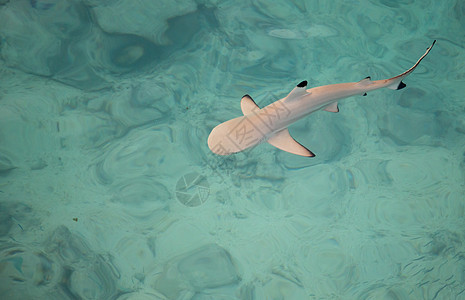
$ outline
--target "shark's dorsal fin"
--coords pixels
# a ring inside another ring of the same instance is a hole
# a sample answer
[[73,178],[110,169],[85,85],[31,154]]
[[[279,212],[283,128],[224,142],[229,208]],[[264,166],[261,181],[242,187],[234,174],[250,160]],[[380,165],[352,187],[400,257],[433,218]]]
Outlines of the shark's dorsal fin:
[[326,111],[335,113],[339,112],[338,104],[337,102],[333,102],[324,109]]
[[248,95],[244,95],[241,100],[241,109],[244,115],[247,115],[255,112],[259,110],[260,110],[259,106],[255,103],[253,99]]
[[370,76],[367,77],[359,81],[357,84],[361,86],[366,86],[372,83],[371,78]]
[[301,97],[302,96],[309,94],[306,90],[307,85],[307,81],[302,81],[289,93],[285,99],[286,103],[288,101],[292,101]]
[[272,145],[277,148],[290,153],[302,156],[311,157],[316,156],[312,152],[292,138],[287,128],[286,128],[276,133],[268,139],[268,143]]

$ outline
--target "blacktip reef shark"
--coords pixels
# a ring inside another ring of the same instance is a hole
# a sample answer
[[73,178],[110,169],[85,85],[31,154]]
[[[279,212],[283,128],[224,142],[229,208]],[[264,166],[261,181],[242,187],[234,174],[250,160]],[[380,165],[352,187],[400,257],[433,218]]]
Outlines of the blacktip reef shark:
[[241,109],[244,115],[230,120],[220,124],[213,129],[208,138],[208,145],[212,152],[219,155],[228,155],[242,151],[255,146],[265,141],[279,149],[301,156],[314,157],[315,154],[292,138],[288,130],[288,126],[298,120],[320,109],[334,113],[339,112],[338,100],[356,95],[366,96],[368,92],[382,88],[397,90],[405,87],[404,78],[410,75],[431,50],[436,40],[432,44],[411,68],[397,76],[387,79],[372,81],[371,77],[367,77],[358,82],[344,83],[328,85],[307,89],[307,81],[302,81],[285,97],[261,109],[248,94],[241,98]]

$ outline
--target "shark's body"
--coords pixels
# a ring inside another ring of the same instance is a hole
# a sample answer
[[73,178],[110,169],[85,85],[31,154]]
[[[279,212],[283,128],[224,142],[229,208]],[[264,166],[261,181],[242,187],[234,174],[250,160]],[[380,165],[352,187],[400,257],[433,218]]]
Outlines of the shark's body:
[[291,124],[315,111],[322,109],[332,112],[339,112],[337,100],[356,95],[366,96],[367,92],[382,88],[401,89],[407,86],[401,81],[414,70],[425,56],[430,52],[436,41],[435,41],[412,67],[400,75],[388,79],[372,81],[369,76],[358,82],[335,84],[306,89],[307,81],[300,82],[286,97],[260,109],[249,95],[245,95],[241,101],[241,108],[244,116],[232,119],[220,124],[213,129],[208,138],[208,145],[211,151],[219,155],[228,155],[245,150],[265,141],[282,150],[298,155],[310,157],[316,156],[309,150],[300,144],[291,137],[287,128]]

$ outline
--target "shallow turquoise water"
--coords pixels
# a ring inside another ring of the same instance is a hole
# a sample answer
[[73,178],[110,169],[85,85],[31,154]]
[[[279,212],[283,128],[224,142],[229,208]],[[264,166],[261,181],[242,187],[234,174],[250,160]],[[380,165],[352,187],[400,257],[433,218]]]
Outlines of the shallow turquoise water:
[[[0,0],[0,296],[7,299],[465,299],[464,163],[465,137],[465,2],[420,0],[320,1],[124,0],[116,1]],[[249,93],[261,107],[286,95],[299,81],[308,80],[310,87],[335,83],[357,81],[369,75],[374,79],[391,78],[413,65],[435,38],[438,43],[406,82],[407,87],[399,92],[385,89],[340,101],[340,113],[317,112],[289,127],[294,138],[317,154],[313,159],[295,156],[264,144],[243,153],[227,157],[214,156],[207,147],[207,136],[215,125],[240,115],[240,97]]]

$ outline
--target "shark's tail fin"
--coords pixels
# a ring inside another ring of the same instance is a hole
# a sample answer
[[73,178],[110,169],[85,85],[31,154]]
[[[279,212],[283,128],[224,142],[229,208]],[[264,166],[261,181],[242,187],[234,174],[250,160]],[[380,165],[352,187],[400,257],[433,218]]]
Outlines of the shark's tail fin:
[[388,84],[389,83],[386,87],[394,90],[398,90],[403,88],[407,85],[401,81],[415,70],[414,69],[419,65],[419,64],[422,60],[430,51],[436,42],[436,40],[434,40],[431,46],[427,48],[426,52],[422,55],[416,63],[409,69],[401,74],[389,79],[387,79]]

